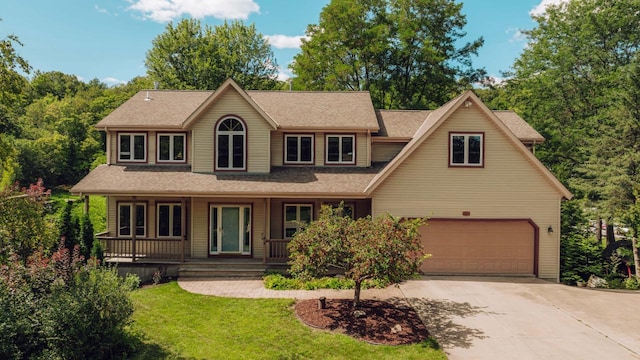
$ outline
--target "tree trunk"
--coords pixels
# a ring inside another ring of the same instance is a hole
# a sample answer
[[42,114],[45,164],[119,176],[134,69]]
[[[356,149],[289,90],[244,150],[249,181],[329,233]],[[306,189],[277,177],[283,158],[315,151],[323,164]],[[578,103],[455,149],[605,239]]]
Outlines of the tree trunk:
[[606,235],[607,247],[615,242],[614,228],[613,224],[607,224],[606,227]]
[[599,219],[598,219],[596,227],[597,227],[596,236],[599,243],[601,246],[602,240],[602,225],[603,223],[601,218]]
[[635,271],[635,275],[637,279],[640,279],[640,258],[637,240],[637,237],[633,236],[632,238],[631,236],[632,246],[632,250],[633,254]]
[[354,291],[355,289],[354,300],[354,304],[353,302],[354,308],[356,308],[360,307],[360,297],[362,280],[356,280],[355,282]]

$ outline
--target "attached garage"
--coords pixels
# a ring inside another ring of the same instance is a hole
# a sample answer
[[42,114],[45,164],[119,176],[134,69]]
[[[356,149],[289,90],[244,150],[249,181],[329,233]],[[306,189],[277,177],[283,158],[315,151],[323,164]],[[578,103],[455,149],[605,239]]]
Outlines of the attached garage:
[[487,220],[430,219],[427,226],[421,228],[421,238],[424,248],[424,252],[433,255],[423,263],[421,270],[428,274],[484,274],[507,275],[537,275],[537,250],[538,232],[537,227],[531,220]]

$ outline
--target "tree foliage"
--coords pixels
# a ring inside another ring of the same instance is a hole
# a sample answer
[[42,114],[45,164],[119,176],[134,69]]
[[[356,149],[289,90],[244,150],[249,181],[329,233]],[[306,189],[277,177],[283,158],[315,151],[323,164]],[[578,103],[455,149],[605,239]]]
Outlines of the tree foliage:
[[72,252],[61,244],[59,249],[49,257],[40,250],[23,260],[15,255],[0,269],[0,323],[2,327],[0,334],[0,357],[4,359],[105,359],[120,358],[128,349],[125,327],[130,323],[134,308],[128,295],[140,283],[136,276],[129,275],[125,278],[118,276],[115,268],[100,267],[94,260],[84,264],[78,246]]
[[323,206],[320,211],[319,218],[297,233],[289,244],[291,273],[302,278],[318,277],[324,275],[332,268],[340,269],[346,278],[354,280],[355,285],[354,306],[359,306],[362,282],[367,279],[377,279],[392,283],[400,282],[415,274],[424,258],[418,230],[425,223],[425,219],[402,220],[387,216],[374,219],[368,217],[354,220],[344,214],[343,207],[335,208]]
[[269,44],[257,30],[253,24],[248,26],[239,21],[226,22],[216,27],[202,26],[200,21],[195,19],[184,19],[176,24],[169,23],[164,32],[154,39],[152,48],[147,52],[145,63],[149,77],[159,82],[160,88],[210,90],[218,88],[227,78],[232,78],[246,89],[273,89],[277,84],[277,64]]
[[47,250],[52,248],[56,242],[55,226],[45,218],[46,211],[45,203],[50,194],[50,190],[46,190],[41,180],[20,191],[16,188],[8,188],[0,192],[0,264],[4,264],[13,253],[24,259],[40,248]]
[[514,64],[507,84],[498,90],[491,102],[495,105],[504,105],[517,111],[545,136],[546,142],[537,148],[536,154],[572,191],[577,198],[586,200],[586,206],[593,210],[593,217],[606,219],[609,225],[624,218],[633,219],[629,214],[638,202],[640,191],[640,113],[637,106],[640,99],[640,72],[638,54],[640,47],[640,24],[636,15],[640,12],[640,2],[633,0],[571,0],[547,7],[545,14],[534,16],[536,27],[526,32],[529,44]]
[[462,30],[466,24],[465,16],[461,14],[462,5],[450,0],[333,0],[322,10],[318,24],[309,25],[306,32],[309,40],[304,40],[301,49],[291,68],[296,76],[295,81],[296,87],[312,90],[365,90],[370,92],[375,108],[434,108],[449,100],[463,88],[483,78],[486,71],[472,67],[471,56],[476,54],[483,42],[482,38],[463,44],[460,40],[467,34]]

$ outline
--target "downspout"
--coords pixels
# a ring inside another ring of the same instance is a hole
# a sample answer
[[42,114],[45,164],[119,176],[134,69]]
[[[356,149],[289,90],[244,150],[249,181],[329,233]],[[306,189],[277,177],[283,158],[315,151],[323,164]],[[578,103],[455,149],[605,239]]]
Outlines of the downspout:
[[111,145],[110,147],[111,140],[111,136],[107,126],[106,128],[105,126],[106,138],[105,136],[106,142],[106,163],[109,167],[111,164],[111,160],[110,162],[111,156]]
[[369,128],[367,131],[367,167],[371,167],[372,166],[371,161],[371,141],[372,143],[371,135],[371,131]]

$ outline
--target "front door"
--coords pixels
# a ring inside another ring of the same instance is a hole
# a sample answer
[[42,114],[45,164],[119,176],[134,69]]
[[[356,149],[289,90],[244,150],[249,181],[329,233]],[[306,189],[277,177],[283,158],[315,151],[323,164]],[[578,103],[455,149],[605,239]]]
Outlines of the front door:
[[211,255],[229,254],[248,255],[251,253],[251,207],[246,205],[212,205],[210,208],[210,230],[209,253]]

